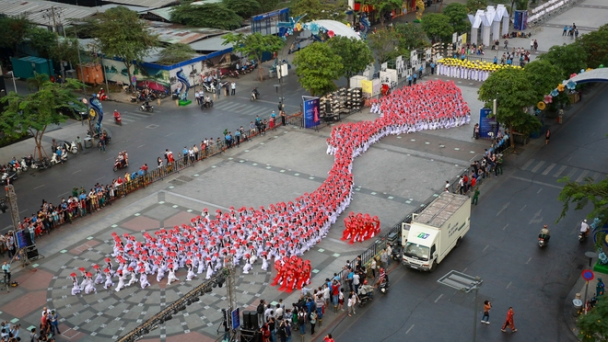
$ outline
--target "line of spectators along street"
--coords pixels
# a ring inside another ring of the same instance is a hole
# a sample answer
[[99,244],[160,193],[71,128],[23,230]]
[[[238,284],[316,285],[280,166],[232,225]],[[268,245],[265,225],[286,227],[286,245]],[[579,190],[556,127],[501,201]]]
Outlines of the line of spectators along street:
[[[18,230],[25,230],[30,241],[33,245],[37,238],[66,223],[72,224],[74,219],[91,214],[112,203],[116,198],[116,191],[119,186],[135,181],[147,174],[149,165],[145,164],[133,173],[126,172],[124,176],[113,179],[110,184],[102,185],[98,183],[88,191],[83,187],[72,189],[72,195],[67,198],[62,198],[61,202],[55,205],[43,199],[39,210],[29,216],[25,216],[19,224]],[[200,149],[195,145],[191,148],[184,147],[180,156],[185,164],[192,163],[199,161],[213,154],[235,146],[239,147],[241,142],[247,141],[257,134],[264,135],[267,129],[274,129],[276,116],[274,110],[269,119],[262,119],[258,116],[250,123],[248,132],[241,126],[234,135],[226,129],[223,134],[225,139],[217,138],[215,143],[212,138],[206,139],[201,142]],[[0,235],[1,253],[8,251],[9,259],[13,257],[16,250],[14,232],[10,230],[5,237]],[[159,156],[157,163],[163,176],[173,167],[174,160],[171,152],[167,149],[165,153],[166,165]],[[281,104],[279,104],[280,111],[281,125],[285,125],[286,116]]]
[[[276,305],[268,304],[262,299],[256,309],[258,321],[263,342],[272,342],[276,341],[291,342],[294,331],[299,331],[302,340],[309,330],[312,337],[315,333],[315,328],[322,327],[323,319],[329,307],[333,305],[333,313],[339,313],[345,310],[345,304],[349,316],[356,314],[356,307],[360,302],[359,295],[369,295],[373,300],[373,292],[376,282],[390,265],[392,250],[389,243],[386,248],[377,256],[372,259],[368,268],[364,267],[360,255],[352,264],[348,259],[341,273],[334,273],[332,279],[326,278],[322,286],[315,288],[303,288],[299,300],[293,304],[291,309],[287,308],[281,298]],[[324,336],[324,342],[334,342],[332,334],[328,334]],[[368,279],[372,281],[373,285],[368,285]]]

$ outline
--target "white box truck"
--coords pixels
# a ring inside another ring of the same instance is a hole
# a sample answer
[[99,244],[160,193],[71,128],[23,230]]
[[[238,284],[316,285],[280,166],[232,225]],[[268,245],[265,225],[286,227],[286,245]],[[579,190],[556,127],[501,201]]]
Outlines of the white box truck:
[[470,228],[471,199],[466,196],[447,192],[443,192],[418,214],[413,214],[410,224],[402,223],[402,244],[403,250],[402,259],[404,266],[423,271],[433,271],[451,250],[458,245]]

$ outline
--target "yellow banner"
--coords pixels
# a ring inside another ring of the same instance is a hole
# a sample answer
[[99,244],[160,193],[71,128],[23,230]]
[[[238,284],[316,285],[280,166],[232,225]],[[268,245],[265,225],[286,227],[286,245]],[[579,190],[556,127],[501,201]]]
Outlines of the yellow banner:
[[373,88],[372,81],[368,80],[361,80],[361,85],[363,93],[365,93],[372,94],[373,90]]

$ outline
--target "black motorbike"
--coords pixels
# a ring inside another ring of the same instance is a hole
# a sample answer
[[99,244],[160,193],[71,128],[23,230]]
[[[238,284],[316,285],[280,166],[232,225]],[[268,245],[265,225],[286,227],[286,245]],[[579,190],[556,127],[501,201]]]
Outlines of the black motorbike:
[[363,307],[365,305],[369,302],[373,300],[373,297],[368,293],[364,294],[360,294],[358,295],[359,299],[359,307]]
[[209,99],[205,98],[202,103],[200,107],[202,108],[200,109],[212,108],[214,104],[212,99]]

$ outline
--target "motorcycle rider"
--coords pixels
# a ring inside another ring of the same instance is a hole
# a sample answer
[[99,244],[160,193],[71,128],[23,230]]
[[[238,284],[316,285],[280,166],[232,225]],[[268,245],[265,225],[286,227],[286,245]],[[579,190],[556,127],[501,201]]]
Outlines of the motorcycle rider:
[[149,101],[144,101],[143,106],[146,110],[148,110],[152,107],[149,103]]
[[364,280],[363,284],[359,289],[359,297],[361,298],[367,296],[371,299],[373,299],[373,286],[369,285],[367,282],[367,280]]
[[590,229],[590,227],[587,223],[587,219],[584,219],[582,223],[581,224],[580,232],[584,234],[585,234],[586,237],[588,237]]
[[538,237],[544,239],[547,244],[550,239],[550,232],[546,223],[540,231]]
[[259,90],[258,92],[257,87],[254,87],[253,91],[252,89],[252,93],[255,97],[255,99],[258,99],[260,95]]
[[378,279],[377,285],[384,284],[385,282],[388,288],[389,281],[389,278],[387,273],[386,273],[384,268],[380,268],[379,272],[380,274],[379,281]]

